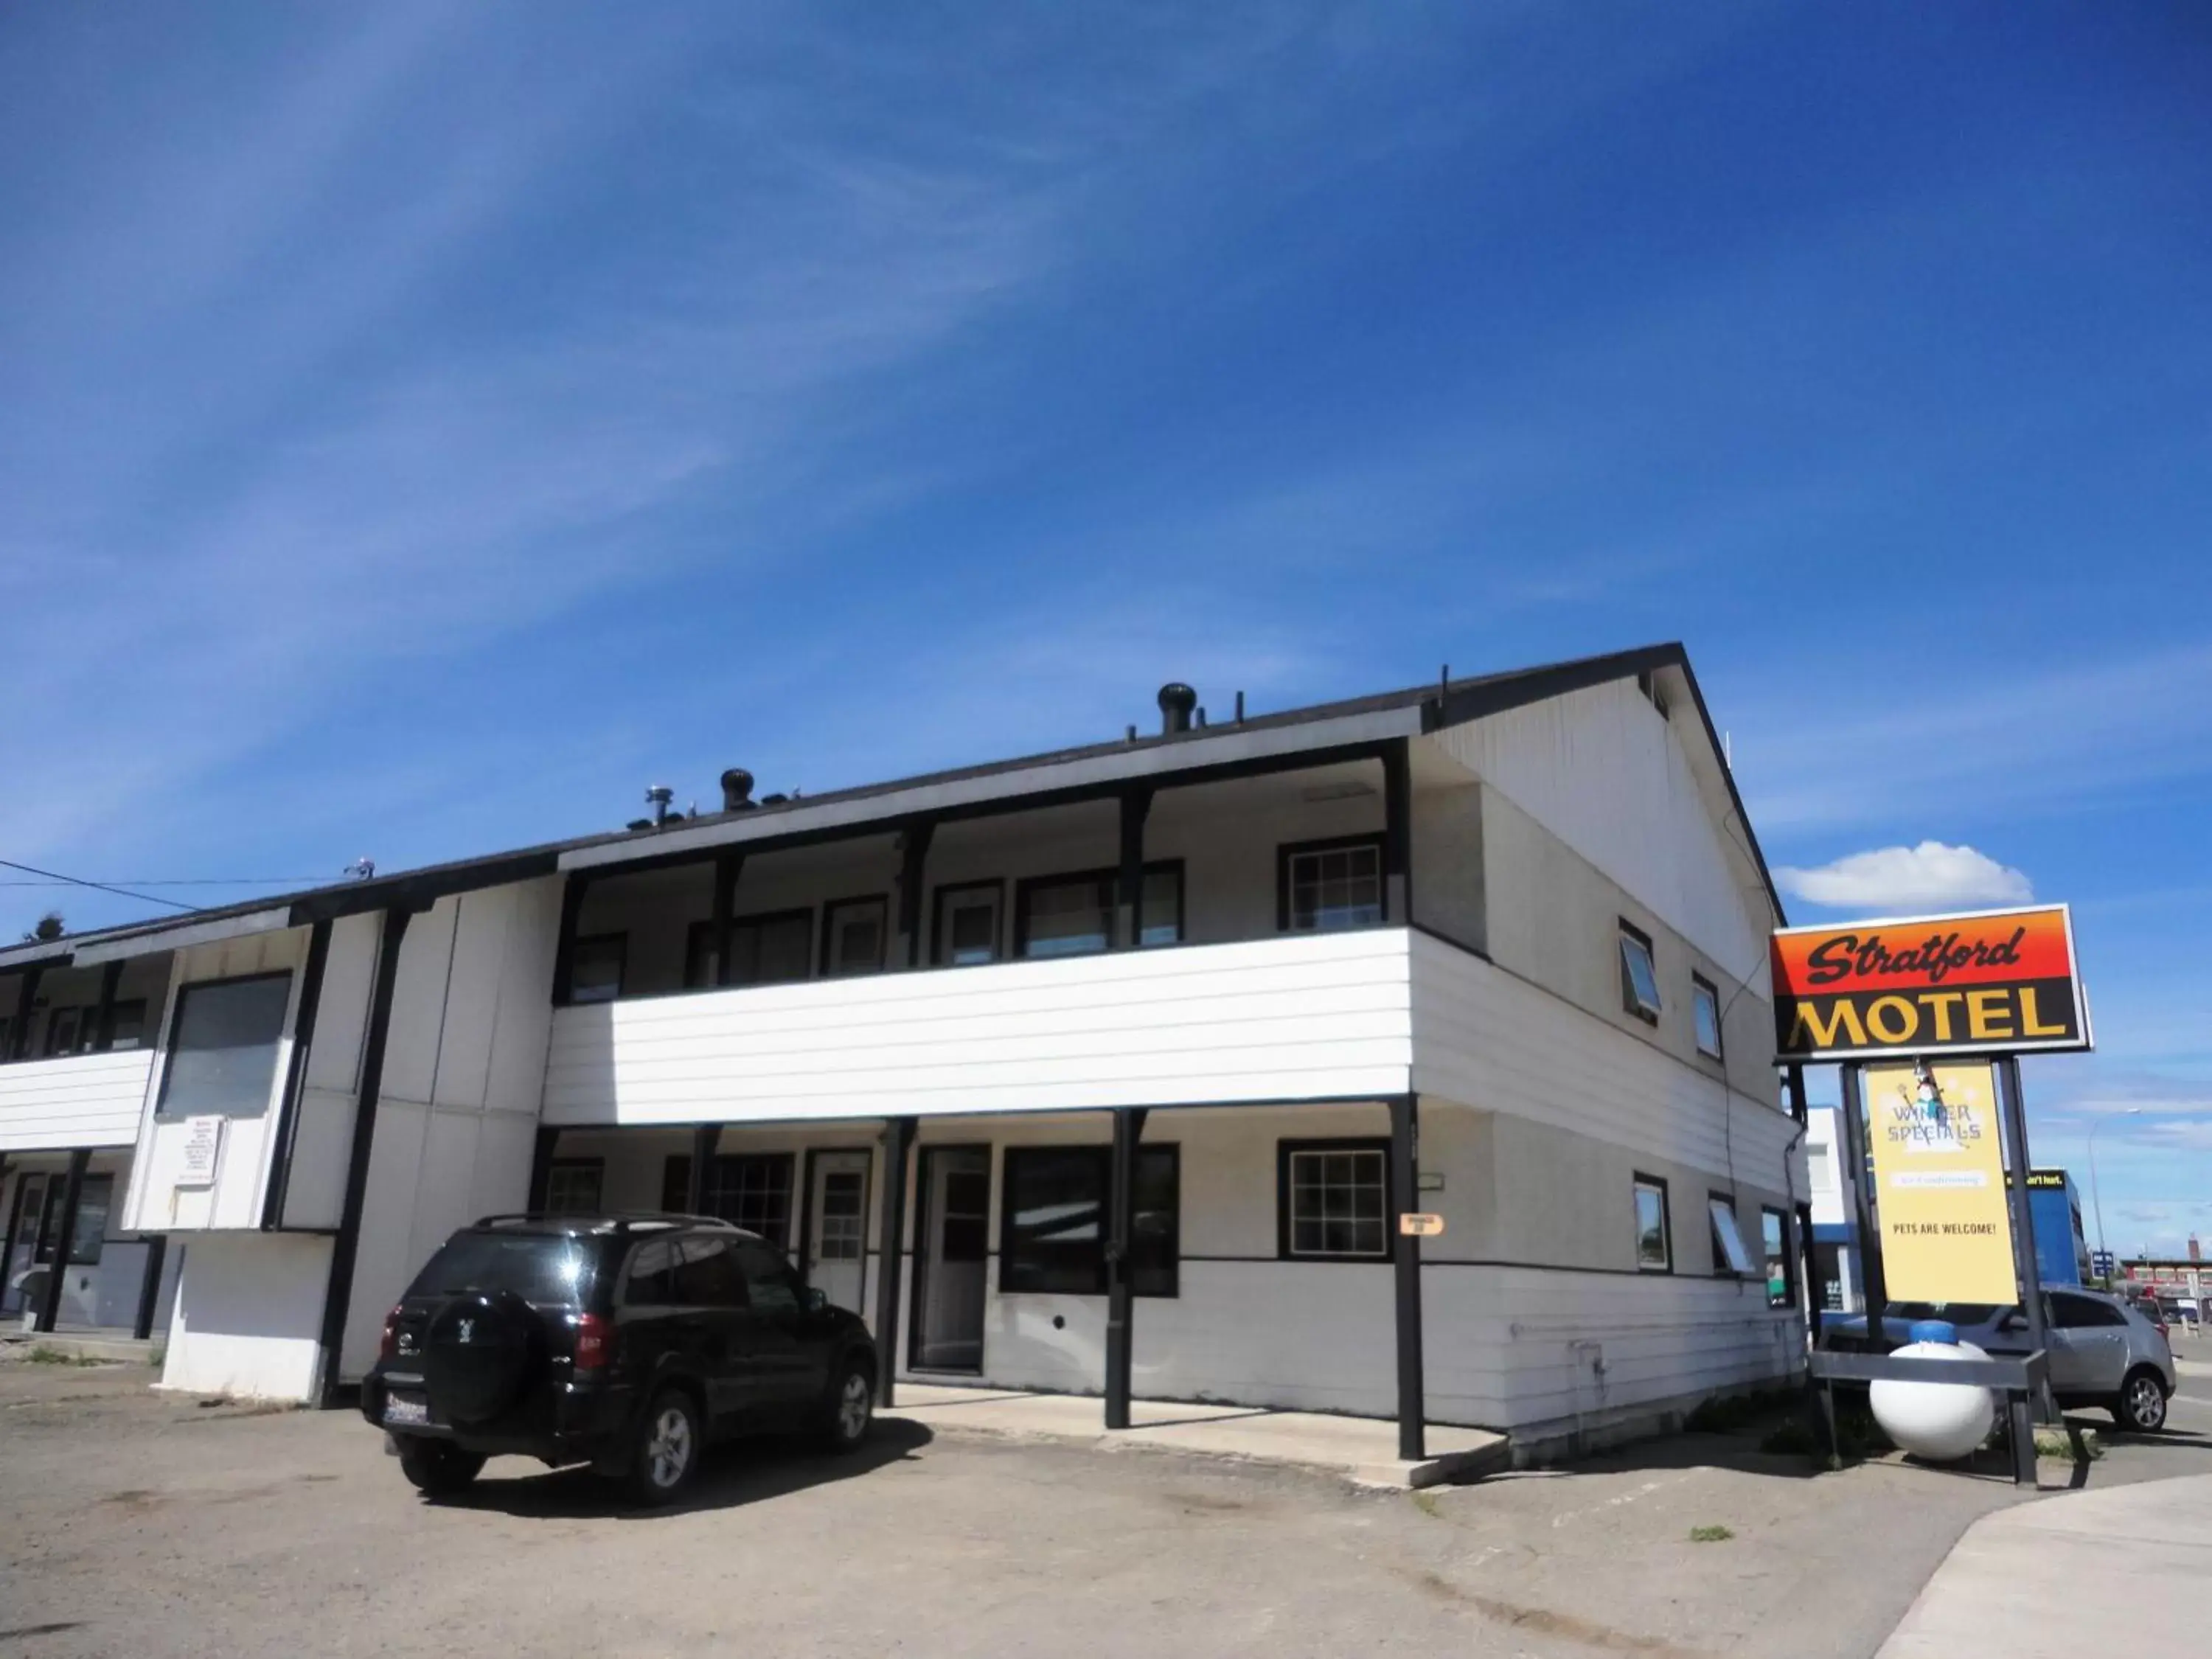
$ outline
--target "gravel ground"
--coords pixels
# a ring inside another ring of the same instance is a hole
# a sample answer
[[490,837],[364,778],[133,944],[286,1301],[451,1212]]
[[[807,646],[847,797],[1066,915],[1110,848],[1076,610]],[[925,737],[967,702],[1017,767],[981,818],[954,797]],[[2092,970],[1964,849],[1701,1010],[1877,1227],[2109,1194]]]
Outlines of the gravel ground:
[[[670,1512],[624,1511],[589,1476],[501,1459],[464,1504],[420,1501],[358,1416],[204,1404],[150,1393],[142,1370],[0,1364],[0,1654],[13,1655],[583,1654],[915,1655],[1431,1654],[1871,1655],[1968,1522],[2016,1498],[2003,1481],[1879,1463],[1818,1479],[1735,1440],[1687,1436],[1559,1474],[1527,1474],[1421,1495],[1357,1493],[1328,1480],[1152,1452],[1103,1453],[964,1439],[889,1424],[863,1454],[841,1462],[783,1447],[740,1448],[715,1458],[688,1505]],[[2118,1448],[2093,1474],[2096,1482],[2212,1468],[2196,1443]],[[1693,1543],[1692,1528],[1726,1528],[1728,1539]]]

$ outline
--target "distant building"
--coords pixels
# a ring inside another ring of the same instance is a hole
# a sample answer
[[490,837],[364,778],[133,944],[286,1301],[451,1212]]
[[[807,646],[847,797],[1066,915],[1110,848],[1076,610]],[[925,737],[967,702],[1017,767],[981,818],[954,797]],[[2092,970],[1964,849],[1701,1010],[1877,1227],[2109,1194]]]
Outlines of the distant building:
[[1806,1147],[1808,1196],[1813,1224],[1815,1284],[1812,1286],[1814,1308],[1838,1312],[1863,1312],[1863,1294],[1854,1193],[1844,1146],[1840,1108],[1815,1106],[1809,1111]]
[[2040,1279],[2046,1285],[2084,1285],[2094,1276],[2077,1189],[2065,1170],[2036,1169],[2029,1172],[2028,1185]]

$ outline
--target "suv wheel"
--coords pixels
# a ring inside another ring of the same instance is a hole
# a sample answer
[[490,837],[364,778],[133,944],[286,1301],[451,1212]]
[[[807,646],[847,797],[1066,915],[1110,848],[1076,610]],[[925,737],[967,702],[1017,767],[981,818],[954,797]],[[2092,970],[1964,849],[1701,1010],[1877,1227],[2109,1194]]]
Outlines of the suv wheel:
[[655,1395],[640,1422],[629,1480],[631,1494],[641,1502],[656,1505],[672,1501],[686,1486],[695,1472],[703,1444],[698,1413],[690,1398],[680,1390],[668,1388]]
[[866,1438],[872,1422],[874,1389],[872,1378],[866,1366],[857,1360],[847,1360],[832,1372],[834,1382],[822,1405],[819,1435],[827,1449],[848,1452]]
[[2142,1433],[2156,1433],[2164,1428],[2167,1413],[2166,1393],[2161,1380],[2149,1367],[2139,1367],[2129,1375],[2111,1409],[2117,1424],[2124,1429]]
[[477,1478],[485,1462],[484,1455],[466,1452],[451,1442],[404,1436],[400,1440],[399,1461],[404,1475],[416,1489],[431,1497],[451,1495],[465,1489]]

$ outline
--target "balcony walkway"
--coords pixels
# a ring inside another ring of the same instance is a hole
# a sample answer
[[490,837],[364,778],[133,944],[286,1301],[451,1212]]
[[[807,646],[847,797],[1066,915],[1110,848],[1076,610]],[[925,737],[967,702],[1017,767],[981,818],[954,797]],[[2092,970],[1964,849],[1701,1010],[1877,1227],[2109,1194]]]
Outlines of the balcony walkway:
[[1482,1430],[1431,1424],[1425,1430],[1429,1458],[1411,1463],[1397,1458],[1397,1425],[1389,1420],[1231,1406],[1133,1400],[1129,1430],[1109,1432],[1103,1426],[1103,1402],[1094,1397],[902,1381],[896,1386],[897,1405],[881,1414],[923,1425],[936,1431],[1084,1444],[1101,1449],[1147,1448],[1326,1471],[1362,1486],[1403,1489],[1470,1480],[1506,1467],[1511,1449],[1505,1436]]

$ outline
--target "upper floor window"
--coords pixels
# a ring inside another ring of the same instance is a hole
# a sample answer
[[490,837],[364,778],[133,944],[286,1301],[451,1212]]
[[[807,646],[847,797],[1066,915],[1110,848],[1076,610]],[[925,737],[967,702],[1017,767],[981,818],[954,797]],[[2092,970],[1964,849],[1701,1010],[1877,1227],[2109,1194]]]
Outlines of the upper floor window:
[[1650,938],[1625,921],[1620,923],[1619,945],[1624,1005],[1626,1011],[1656,1025],[1662,1007]]
[[[1017,891],[1016,955],[1036,957],[1092,953],[1114,948],[1117,926],[1119,872],[1102,871],[1024,881]],[[1146,946],[1178,943],[1182,936],[1182,866],[1164,863],[1148,866],[1143,872],[1138,943]]]
[[627,940],[626,934],[611,933],[577,938],[571,953],[569,1000],[575,1005],[613,1000],[621,994],[625,974]]
[[1000,915],[1003,898],[1003,883],[996,880],[939,887],[937,890],[933,959],[938,966],[988,963],[1000,959],[1001,949]]
[[812,910],[804,908],[736,918],[730,924],[731,971],[722,975],[711,921],[694,923],[687,939],[686,985],[692,989],[716,985],[746,986],[805,980],[812,971]]
[[1374,926],[1384,921],[1383,838],[1380,835],[1284,846],[1279,854],[1279,925],[1287,932],[1319,932]]
[[187,985],[179,993],[175,1029],[166,1066],[157,1117],[172,1120],[203,1115],[247,1117],[260,1115],[268,1107],[289,996],[291,975],[286,972]]
[[1716,1060],[1723,1057],[1723,1044],[1720,1004],[1717,988],[1701,976],[1692,975],[1693,1016],[1697,1048],[1702,1054]]
[[1784,1212],[1767,1206],[1761,1210],[1761,1237],[1770,1307],[1788,1307],[1795,1302],[1793,1267],[1788,1247],[1789,1229]]
[[1668,1185],[1662,1178],[1638,1175],[1634,1182],[1637,1259],[1638,1271],[1668,1273],[1672,1271]]
[[888,900],[881,895],[832,902],[825,909],[822,970],[825,978],[876,972],[884,966],[888,931]]
[[1739,1224],[1733,1199],[1726,1194],[1711,1194],[1708,1203],[1713,1271],[1716,1274],[1749,1277],[1754,1273],[1754,1267]]

